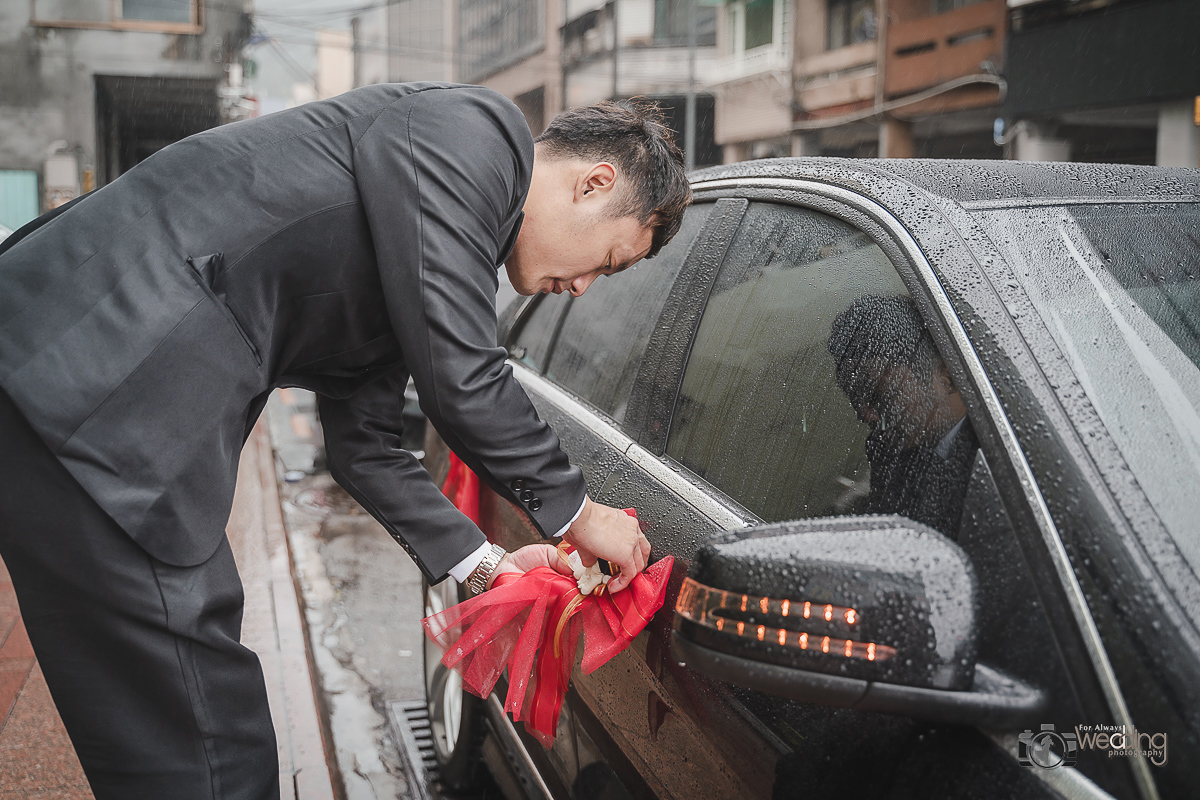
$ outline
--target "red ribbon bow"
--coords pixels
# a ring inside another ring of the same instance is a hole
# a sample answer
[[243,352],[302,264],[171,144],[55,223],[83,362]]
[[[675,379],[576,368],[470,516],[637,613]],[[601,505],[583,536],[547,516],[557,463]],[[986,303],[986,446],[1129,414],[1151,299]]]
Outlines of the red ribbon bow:
[[[585,634],[582,669],[588,675],[625,649],[663,605],[674,559],[668,555],[635,577],[625,590],[612,594],[602,590],[583,596],[574,577],[540,566],[523,574],[505,573],[497,577],[489,591],[422,620],[427,636],[444,651],[442,663],[460,673],[465,688],[483,699],[489,696],[505,667],[509,669],[509,686],[504,708],[547,748],[551,746],[574,664],[580,633]],[[464,493],[446,491],[458,504]],[[459,471],[455,483],[467,483]],[[560,554],[573,549],[560,544]],[[625,512],[637,517],[632,508]]]

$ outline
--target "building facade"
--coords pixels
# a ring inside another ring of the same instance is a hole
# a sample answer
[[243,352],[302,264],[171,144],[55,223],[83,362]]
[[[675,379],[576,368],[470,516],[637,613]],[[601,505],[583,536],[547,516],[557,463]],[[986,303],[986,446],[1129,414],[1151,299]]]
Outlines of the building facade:
[[[558,111],[604,99],[643,96],[659,101],[683,144],[689,86],[696,100],[695,165],[783,155],[1004,158],[1200,166],[1200,3],[1193,0],[408,0],[363,8],[346,32],[321,31],[317,80],[321,97],[380,81],[441,80],[484,84],[515,100],[537,135]],[[111,180],[165,145],[205,128],[256,113],[241,81],[241,49],[250,32],[249,0],[0,0],[0,225],[12,230],[38,214]]]
[[879,81],[878,15],[875,0],[796,0],[796,22],[794,29],[791,74],[793,92],[791,152],[795,155],[834,155],[851,157],[877,154],[878,126],[869,119],[882,85]]
[[1002,152],[992,139],[993,123],[1003,96],[1007,6],[1005,0],[888,0],[886,19],[882,27],[885,44],[882,76],[884,115],[880,120],[879,155],[886,157],[1001,158]]
[[449,80],[489,86],[513,100],[521,109],[535,135],[542,131],[556,112],[613,98],[644,97],[658,101],[683,144],[686,98],[691,74],[697,91],[696,166],[721,163],[721,152],[713,140],[714,97],[704,89],[716,60],[716,9],[710,5],[697,5],[697,43],[692,67],[688,58],[688,0],[452,0],[453,13],[442,21],[453,51]]
[[715,98],[715,141],[721,146],[724,164],[754,158],[786,156],[790,154],[792,87],[793,22],[800,5],[792,0],[728,0],[721,5],[716,21],[718,57],[711,74],[711,90]]
[[555,113],[563,108],[563,69],[561,63],[561,35],[563,3],[559,0],[457,0],[456,39],[456,81],[485,85],[512,99],[522,111],[534,135],[539,134]]
[[793,66],[794,96],[793,153],[847,156],[999,158],[1003,151],[992,140],[992,129],[1003,94],[1004,49],[1007,14],[1006,0],[797,0],[805,8],[808,24],[797,37],[797,57]]
[[1010,0],[1011,15],[1006,68],[1008,94],[1002,110],[1005,128],[1003,135],[1010,158],[1131,163],[1200,167],[1200,130],[1197,126],[1196,99],[1200,94],[1200,3],[1189,0],[1096,0],[1070,3],[1064,0]]
[[454,81],[454,56],[456,49],[454,34],[454,22],[458,3],[441,0],[408,0],[386,6],[388,31],[386,38],[390,80],[403,82],[416,81]]
[[1196,126],[1195,99],[1200,93],[1200,4],[1189,0],[795,0],[792,73],[792,153],[797,154],[902,157],[1001,158],[1200,166],[1200,129]]
[[716,43],[718,8],[697,2],[694,9],[695,45],[689,48],[690,0],[566,0],[566,19],[562,28],[562,62],[564,106],[570,108],[614,98],[645,97],[659,103],[681,146],[686,142],[686,107],[689,85],[694,89],[696,106],[695,150],[692,161],[697,167],[722,163],[722,152],[715,140],[715,97],[706,87],[712,86],[717,59]]
[[253,114],[241,82],[241,49],[251,27],[242,0],[226,0],[209,8],[202,0],[114,0],[108,3],[79,0],[0,0],[0,224],[13,229],[43,212],[111,180],[167,144],[219,123]]

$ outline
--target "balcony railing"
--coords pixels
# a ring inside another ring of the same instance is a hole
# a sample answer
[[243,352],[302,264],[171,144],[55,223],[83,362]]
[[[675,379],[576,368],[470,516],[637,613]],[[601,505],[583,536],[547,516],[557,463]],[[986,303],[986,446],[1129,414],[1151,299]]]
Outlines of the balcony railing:
[[791,68],[791,53],[788,47],[773,44],[757,48],[735,56],[726,56],[717,61],[712,74],[714,85],[732,82],[759,74],[777,72],[789,72]]

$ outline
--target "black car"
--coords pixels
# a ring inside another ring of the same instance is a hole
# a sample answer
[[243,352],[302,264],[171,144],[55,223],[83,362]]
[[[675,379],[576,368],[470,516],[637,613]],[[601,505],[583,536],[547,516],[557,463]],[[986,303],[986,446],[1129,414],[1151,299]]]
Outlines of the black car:
[[[966,161],[786,159],[716,168],[694,174],[695,201],[674,241],[657,256],[575,298],[565,294],[520,299],[502,315],[501,334],[513,370],[600,502],[635,507],[657,557],[676,558],[666,605],[629,650],[590,676],[576,669],[555,746],[546,752],[488,703],[464,695],[430,651],[425,658],[431,713],[444,778],[450,786],[469,784],[482,751],[510,795],[519,783],[529,797],[641,797],[1184,798],[1200,793],[1200,171],[1099,165]],[[509,550],[538,538],[518,510],[490,495],[483,504],[485,532]],[[450,580],[426,590],[431,613],[463,596]],[[445,473],[445,447],[431,435],[427,462],[437,478]]]

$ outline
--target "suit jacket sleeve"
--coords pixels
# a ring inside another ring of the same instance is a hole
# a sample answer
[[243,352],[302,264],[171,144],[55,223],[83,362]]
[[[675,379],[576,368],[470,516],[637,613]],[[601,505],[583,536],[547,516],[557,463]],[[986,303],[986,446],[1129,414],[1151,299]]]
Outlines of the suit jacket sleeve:
[[539,418],[496,343],[496,271],[516,235],[533,165],[532,139],[521,112],[500,94],[478,87],[441,87],[421,90],[395,101],[377,115],[355,143],[353,167],[371,231],[390,318],[426,414],[455,452],[494,490],[523,508],[544,536],[553,535],[577,513],[586,489],[581,471],[568,462],[553,431]]
[[344,400],[320,396],[319,407],[330,471],[336,481],[363,505],[408,552],[431,582],[439,581],[451,568],[485,541],[483,533],[442,494],[418,460],[402,448],[402,413],[407,376],[401,368],[366,385]]

